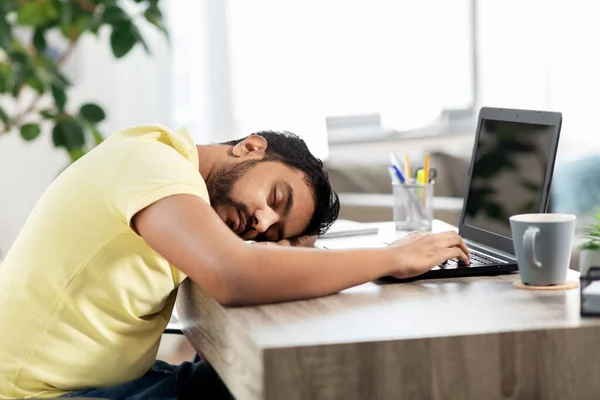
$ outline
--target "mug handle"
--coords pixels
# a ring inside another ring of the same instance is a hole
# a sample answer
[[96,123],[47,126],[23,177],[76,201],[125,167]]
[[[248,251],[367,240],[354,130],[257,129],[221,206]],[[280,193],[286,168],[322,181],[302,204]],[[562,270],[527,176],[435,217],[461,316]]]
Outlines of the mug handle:
[[526,259],[528,263],[536,268],[542,268],[542,264],[537,258],[535,249],[536,247],[536,239],[540,233],[540,229],[536,227],[530,226],[526,230],[523,235],[524,249]]

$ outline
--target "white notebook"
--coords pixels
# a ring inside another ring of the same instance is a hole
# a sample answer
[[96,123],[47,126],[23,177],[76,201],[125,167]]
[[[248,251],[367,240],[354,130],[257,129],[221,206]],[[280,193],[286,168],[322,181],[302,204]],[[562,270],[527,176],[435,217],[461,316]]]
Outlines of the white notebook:
[[378,227],[358,222],[347,220],[341,219],[337,219],[333,224],[328,231],[324,234],[320,236],[321,239],[334,238],[353,236],[376,234],[378,233]]

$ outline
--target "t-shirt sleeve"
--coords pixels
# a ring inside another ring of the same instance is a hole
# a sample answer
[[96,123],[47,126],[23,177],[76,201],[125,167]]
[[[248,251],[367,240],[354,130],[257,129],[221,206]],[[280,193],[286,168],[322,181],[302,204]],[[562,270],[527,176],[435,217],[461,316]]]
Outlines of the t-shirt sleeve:
[[172,147],[164,143],[152,140],[141,139],[132,141],[123,152],[110,180],[108,190],[108,199],[114,212],[129,225],[135,214],[152,204],[166,197],[179,194],[188,194],[197,196],[209,203],[210,201],[205,183],[197,168],[185,157]]

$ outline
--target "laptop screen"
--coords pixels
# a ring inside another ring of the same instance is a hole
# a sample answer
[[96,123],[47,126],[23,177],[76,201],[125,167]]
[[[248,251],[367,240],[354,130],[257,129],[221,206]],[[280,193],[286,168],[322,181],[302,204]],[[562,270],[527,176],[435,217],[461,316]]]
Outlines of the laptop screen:
[[507,237],[511,237],[509,217],[516,214],[542,212],[543,189],[553,140],[554,126],[495,120],[482,120],[479,138],[474,155],[474,160],[469,190],[467,195],[463,223],[469,226]]

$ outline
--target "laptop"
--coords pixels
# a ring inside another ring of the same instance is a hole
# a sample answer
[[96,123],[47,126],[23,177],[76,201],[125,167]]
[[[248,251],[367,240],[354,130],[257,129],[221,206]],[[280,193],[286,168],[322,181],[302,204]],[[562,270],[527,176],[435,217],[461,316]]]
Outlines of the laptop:
[[[456,260],[448,260],[422,275],[412,279],[420,279],[507,274],[518,270],[511,234],[509,219],[511,215],[530,213],[545,213],[548,207],[550,188],[562,122],[562,114],[555,112],[491,108],[484,107],[480,111],[467,182],[459,226],[459,232],[470,251],[471,265],[462,265]],[[384,280],[396,280],[391,277]]]

